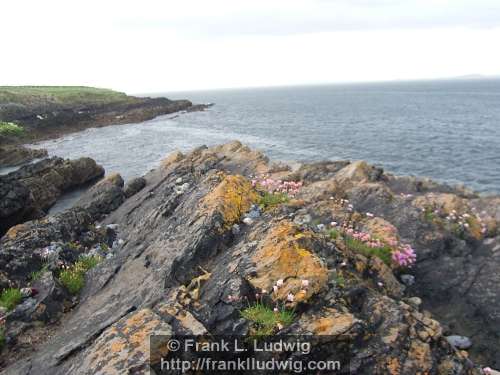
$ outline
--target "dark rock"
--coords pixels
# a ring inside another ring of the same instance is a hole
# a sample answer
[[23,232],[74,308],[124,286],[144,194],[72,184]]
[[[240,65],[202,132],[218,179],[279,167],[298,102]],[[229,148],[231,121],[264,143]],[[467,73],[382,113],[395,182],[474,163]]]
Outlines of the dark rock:
[[91,159],[87,158],[82,158],[75,160],[66,160],[55,157],[40,161],[36,163],[22,167],[16,171],[0,177],[0,233],[4,234],[7,229],[16,224],[43,216],[45,211],[49,209],[64,192],[83,185],[100,177],[104,174],[104,170]]
[[87,210],[94,219],[95,220],[100,219],[101,216],[111,212],[120,206],[124,201],[126,197],[123,189],[124,183],[122,177],[118,174],[112,174],[99,182],[86,192],[83,195],[75,204],[75,207],[81,207]]
[[35,159],[44,158],[48,156],[47,150],[43,149],[33,149],[25,147],[21,145],[0,145],[0,167],[3,168],[8,167],[12,167],[24,164],[30,162]]
[[446,336],[446,339],[450,344],[459,349],[464,349],[464,350],[468,349],[472,346],[472,342],[468,337],[455,335],[450,335],[452,336]]
[[124,189],[124,193],[127,199],[128,198],[132,196],[141,190],[146,186],[146,181],[143,177],[139,177],[133,179],[127,183]]

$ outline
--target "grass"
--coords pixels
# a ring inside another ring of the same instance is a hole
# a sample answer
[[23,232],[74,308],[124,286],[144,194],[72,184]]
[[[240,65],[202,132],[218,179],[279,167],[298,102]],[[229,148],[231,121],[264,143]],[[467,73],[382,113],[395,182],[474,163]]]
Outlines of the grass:
[[13,103],[29,105],[46,104],[73,105],[104,104],[108,103],[132,100],[125,93],[113,91],[113,90],[89,87],[81,86],[0,86],[0,103]]
[[89,257],[82,257],[74,264],[71,267],[60,272],[59,279],[63,286],[73,295],[78,294],[85,285],[85,273],[89,270],[95,267],[103,259],[98,256],[91,256]]
[[260,199],[258,203],[259,205],[263,210],[271,208],[280,205],[280,204],[289,202],[289,198],[287,194],[285,193],[274,193],[264,192]]
[[22,295],[20,289],[16,288],[8,288],[3,291],[0,296],[0,306],[4,307],[5,308],[9,311],[13,309],[19,304],[22,299]]
[[391,247],[387,246],[377,247],[373,248],[367,245],[361,241],[348,236],[346,236],[345,239],[346,246],[350,249],[354,251],[362,254],[366,256],[375,256],[381,259],[385,264],[390,265],[391,263],[391,257],[392,251]]
[[276,330],[279,324],[285,327],[291,324],[295,317],[295,313],[293,310],[281,309],[277,312],[275,312],[269,307],[261,303],[256,303],[241,311],[240,313],[242,317],[254,323],[256,327],[255,335],[260,336],[265,336],[273,334]]
[[46,263],[40,270],[31,272],[30,276],[30,280],[33,282],[39,280],[44,273],[48,271],[48,266]]
[[6,342],[5,335],[5,331],[4,327],[0,327],[0,351],[3,348]]
[[24,135],[25,133],[24,129],[22,127],[10,122],[1,122],[0,120],[0,137],[20,137]]
[[392,257],[392,248],[387,245],[380,247],[376,247],[374,248],[369,246],[360,240],[354,238],[350,236],[341,234],[339,230],[335,229],[331,229],[329,232],[330,237],[335,240],[343,240],[346,247],[353,251],[369,257],[370,256],[375,256],[381,259],[385,264],[390,265]]

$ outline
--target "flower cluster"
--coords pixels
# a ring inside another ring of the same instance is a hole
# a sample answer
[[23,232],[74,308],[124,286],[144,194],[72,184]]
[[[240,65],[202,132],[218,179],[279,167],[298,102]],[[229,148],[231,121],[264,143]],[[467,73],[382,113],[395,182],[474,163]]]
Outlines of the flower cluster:
[[402,267],[409,267],[415,263],[416,261],[416,255],[414,249],[409,245],[402,245],[397,249],[392,252],[392,259],[394,263]]
[[277,180],[267,177],[262,177],[251,180],[254,187],[259,187],[263,189],[269,193],[279,193],[286,194],[289,196],[295,196],[303,185],[302,181],[289,181]]
[[369,233],[365,232],[358,232],[351,228],[348,228],[345,232],[345,233],[353,238],[362,242],[368,246],[372,248],[376,248],[384,246],[384,244],[378,239],[372,237]]
[[366,232],[353,229],[352,224],[344,223],[341,227],[336,221],[329,224],[337,231],[343,234],[344,238],[350,238],[368,249],[379,250],[383,250],[390,253],[390,258],[394,264],[400,267],[411,267],[416,261],[416,254],[413,248],[407,244],[403,244],[394,237],[389,237],[383,241]]
[[[302,280],[301,281],[301,288],[302,288],[299,293],[306,294],[309,286],[309,280],[305,279],[304,279]],[[273,293],[277,293],[281,287],[283,287],[284,283],[283,279],[279,279],[273,287]],[[286,301],[292,303],[294,302],[296,298],[294,294],[290,292],[287,295]]]

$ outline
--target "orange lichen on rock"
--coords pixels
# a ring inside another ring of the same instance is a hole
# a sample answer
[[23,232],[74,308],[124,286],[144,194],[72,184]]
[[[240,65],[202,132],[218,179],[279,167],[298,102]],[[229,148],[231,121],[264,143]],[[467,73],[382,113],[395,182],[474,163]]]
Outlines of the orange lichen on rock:
[[[312,232],[301,233],[295,225],[288,221],[283,221],[270,229],[262,243],[252,257],[256,265],[256,274],[248,280],[257,289],[271,291],[277,280],[283,280],[283,285],[271,296],[276,300],[286,300],[289,293],[294,294],[294,302],[306,301],[313,295],[319,292],[326,284],[328,280],[327,269],[318,257],[305,247],[311,243]],[[308,284],[307,289],[302,286],[302,280],[307,280]]]
[[219,212],[223,218],[223,230],[227,230],[234,224],[238,222],[243,214],[248,211],[253,203],[256,202],[258,197],[256,192],[253,188],[251,182],[242,176],[238,175],[226,175],[216,188],[205,197],[202,203],[206,210],[214,212]]
[[[159,316],[150,309],[142,309],[120,320],[101,334],[87,350],[84,366],[94,370],[94,373],[119,374],[127,373],[132,369],[140,369],[146,371],[148,366],[151,352],[149,336],[153,335],[170,335],[172,331],[169,325],[161,320]],[[160,353],[163,349],[163,345],[160,345],[154,353]]]
[[22,232],[28,228],[25,224],[19,224],[12,227],[7,231],[6,236],[10,239],[15,239],[20,232]]
[[332,308],[324,308],[320,313],[310,316],[302,317],[300,322],[302,327],[315,335],[324,335],[333,336],[346,335],[350,330],[358,321],[351,313],[344,313]]

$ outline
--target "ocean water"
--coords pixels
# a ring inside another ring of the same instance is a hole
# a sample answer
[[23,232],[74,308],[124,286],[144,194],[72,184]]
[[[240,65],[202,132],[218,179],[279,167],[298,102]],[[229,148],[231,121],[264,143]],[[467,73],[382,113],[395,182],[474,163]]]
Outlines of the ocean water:
[[107,172],[118,171],[126,179],[144,174],[174,149],[186,151],[200,145],[213,145],[236,139],[265,152],[271,159],[289,161],[308,161],[349,159],[354,160],[364,159],[394,174],[424,176],[452,184],[463,184],[477,191],[487,193],[500,193],[500,80],[455,80],[447,81],[404,82],[223,90],[197,92],[149,94],[153,96],[166,96],[174,99],[187,98],[197,103],[212,102],[216,104],[207,111],[164,116],[142,123],[90,129],[36,145],[48,149],[50,154],[72,158],[89,155],[105,167]]

